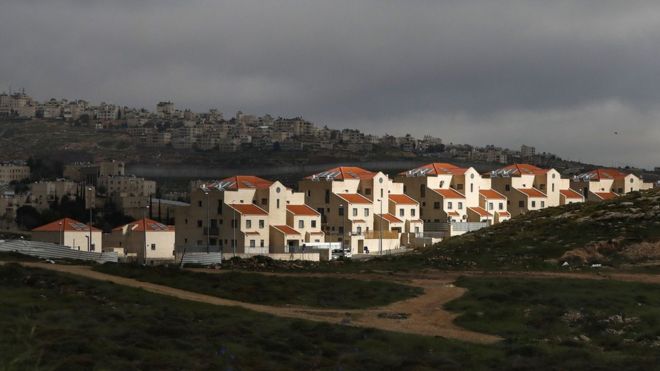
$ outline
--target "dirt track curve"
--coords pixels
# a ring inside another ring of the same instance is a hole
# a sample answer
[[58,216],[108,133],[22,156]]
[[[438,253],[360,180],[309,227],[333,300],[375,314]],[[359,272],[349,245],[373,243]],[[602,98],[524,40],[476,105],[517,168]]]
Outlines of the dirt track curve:
[[[429,336],[437,336],[476,343],[493,343],[502,339],[496,336],[470,331],[456,326],[453,322],[458,315],[447,311],[443,308],[444,304],[463,295],[466,290],[451,284],[461,275],[474,276],[548,278],[608,279],[660,284],[660,276],[644,274],[611,274],[607,275],[568,273],[530,272],[429,272],[424,274],[387,276],[332,275],[363,279],[374,278],[394,280],[424,289],[424,293],[417,297],[374,308],[350,310],[328,309],[294,306],[270,306],[225,299],[123,277],[106,274],[92,270],[89,266],[62,265],[42,263],[20,262],[25,266],[50,270],[141,289],[154,293],[187,300],[223,306],[234,306],[282,317],[293,318],[370,328]],[[215,273],[222,273],[217,271],[204,270]],[[306,274],[295,273],[299,277]],[[323,274],[309,274],[316,276]]]

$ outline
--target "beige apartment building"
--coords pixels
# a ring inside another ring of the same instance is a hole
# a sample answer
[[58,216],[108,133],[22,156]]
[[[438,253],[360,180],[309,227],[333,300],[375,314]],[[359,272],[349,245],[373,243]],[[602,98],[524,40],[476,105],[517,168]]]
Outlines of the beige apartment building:
[[643,190],[653,188],[653,183],[646,183],[639,177],[631,173],[625,173],[616,169],[606,168],[599,168],[579,175],[573,178],[570,182],[570,188],[578,192],[589,201],[599,201],[608,200],[630,192]]
[[0,165],[0,184],[5,184],[9,183],[13,181],[20,181],[26,179],[30,177],[30,168],[25,163],[19,162],[2,162]]
[[485,177],[490,179],[492,188],[507,197],[508,211],[514,216],[527,213],[527,212],[560,205],[562,201],[561,190],[566,190],[570,188],[570,184],[568,179],[562,179],[558,171],[554,169],[544,169],[528,164],[513,164],[484,174]]
[[103,239],[101,230],[73,219],[68,218],[64,218],[36,228],[32,230],[32,240],[63,245],[75,250],[84,251],[99,252],[103,252]]
[[49,208],[51,203],[62,199],[62,197],[67,196],[71,198],[76,198],[78,191],[78,184],[72,181],[61,179],[54,181],[41,181],[30,184],[30,192],[29,201],[32,206],[39,210],[44,210]]
[[392,195],[403,195],[403,184],[395,182],[382,172],[375,173],[358,167],[337,167],[307,177],[299,182],[299,190],[304,193],[306,203],[321,214],[323,227],[327,241],[342,242],[346,249],[350,248],[353,253],[364,253],[367,246],[368,251],[385,251],[400,248],[402,240],[407,243],[410,238],[405,234],[414,233],[415,226],[420,233],[424,231],[420,221],[418,206],[413,206],[415,217],[411,217],[409,212],[404,219],[389,217],[396,209],[391,198]]
[[174,260],[175,235],[174,226],[169,226],[147,218],[141,219],[113,229],[109,235],[106,235],[103,246],[106,251],[116,251],[125,256],[149,264],[172,261]]
[[[496,222],[507,220],[504,216],[507,210],[505,202],[502,209],[494,208],[486,213],[481,210],[487,208],[489,203],[484,197],[483,190],[490,190],[490,179],[484,178],[473,168],[463,168],[447,163],[430,163],[411,170],[400,173],[395,179],[404,184],[405,193],[420,203],[421,218],[427,223],[468,222],[479,222],[483,221]],[[502,217],[497,217],[493,212],[499,212]],[[488,196],[494,196],[490,192]]]
[[191,206],[178,208],[175,217],[177,230],[176,245],[179,250],[188,247],[202,248],[206,246],[218,250],[240,254],[262,254],[287,252],[301,247],[308,242],[325,242],[324,235],[320,229],[321,217],[316,211],[305,206],[305,198],[303,193],[293,191],[278,181],[274,182],[253,176],[235,176],[215,182],[203,184],[198,188],[191,190]]

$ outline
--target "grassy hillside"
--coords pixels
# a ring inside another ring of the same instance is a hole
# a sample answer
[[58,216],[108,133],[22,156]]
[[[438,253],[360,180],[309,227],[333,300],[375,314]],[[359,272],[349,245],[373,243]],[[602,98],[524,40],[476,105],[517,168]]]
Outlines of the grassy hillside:
[[104,264],[93,268],[101,272],[135,279],[233,300],[269,305],[292,305],[327,308],[337,308],[348,309],[380,306],[413,297],[422,293],[422,289],[390,282],[361,280],[331,277],[308,277],[302,278],[287,276],[278,276],[239,272],[228,272],[220,274],[214,274],[183,271],[177,268],[144,266],[125,264]]

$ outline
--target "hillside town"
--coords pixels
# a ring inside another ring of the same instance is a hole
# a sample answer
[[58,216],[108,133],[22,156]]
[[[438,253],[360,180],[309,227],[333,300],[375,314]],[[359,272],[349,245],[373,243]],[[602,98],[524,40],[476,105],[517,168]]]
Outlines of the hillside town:
[[481,147],[464,144],[446,143],[440,138],[428,135],[418,139],[409,134],[402,136],[367,134],[355,129],[332,129],[325,126],[321,127],[300,117],[289,118],[275,117],[268,114],[261,116],[239,112],[227,119],[217,108],[201,113],[177,108],[172,101],[158,102],[153,111],[142,108],[133,108],[107,103],[93,104],[85,100],[52,99],[42,102],[37,101],[23,91],[15,93],[0,93],[0,120],[28,121],[33,120],[45,120],[103,132],[126,132],[140,148],[184,150],[225,153],[235,153],[252,150],[324,153],[330,151],[334,153],[367,153],[378,148],[385,152],[395,150],[403,154],[423,156],[441,154],[456,161],[483,162],[505,164],[521,162],[543,165],[560,158],[552,153],[537,153],[536,148],[524,144],[517,150],[503,148],[492,145]]
[[386,254],[431,245],[445,239],[507,221],[514,217],[550,207],[578,203],[610,200],[624,194],[653,188],[654,184],[616,169],[600,168],[572,177],[563,177],[556,169],[546,169],[528,164],[513,164],[482,173],[471,167],[466,168],[447,163],[431,163],[390,176],[380,171],[371,171],[358,167],[334,167],[299,180],[294,190],[281,182],[248,175],[239,175],[216,181],[193,181],[186,201],[164,199],[158,194],[156,181],[128,175],[123,161],[65,164],[61,179],[27,182],[31,168],[25,163],[14,161],[0,164],[0,180],[4,188],[0,202],[4,230],[32,229],[32,240],[66,246],[79,251],[116,253],[122,260],[158,264],[180,261],[185,254],[207,253],[245,257],[263,255],[282,260],[328,260],[340,257]]

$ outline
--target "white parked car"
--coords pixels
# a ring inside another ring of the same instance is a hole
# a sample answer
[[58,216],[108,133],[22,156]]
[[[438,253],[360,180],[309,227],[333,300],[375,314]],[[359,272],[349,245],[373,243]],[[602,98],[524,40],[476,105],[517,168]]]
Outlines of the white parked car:
[[334,260],[335,260],[341,257],[346,258],[351,258],[352,256],[352,254],[350,250],[337,249],[333,249],[331,255],[331,259]]

